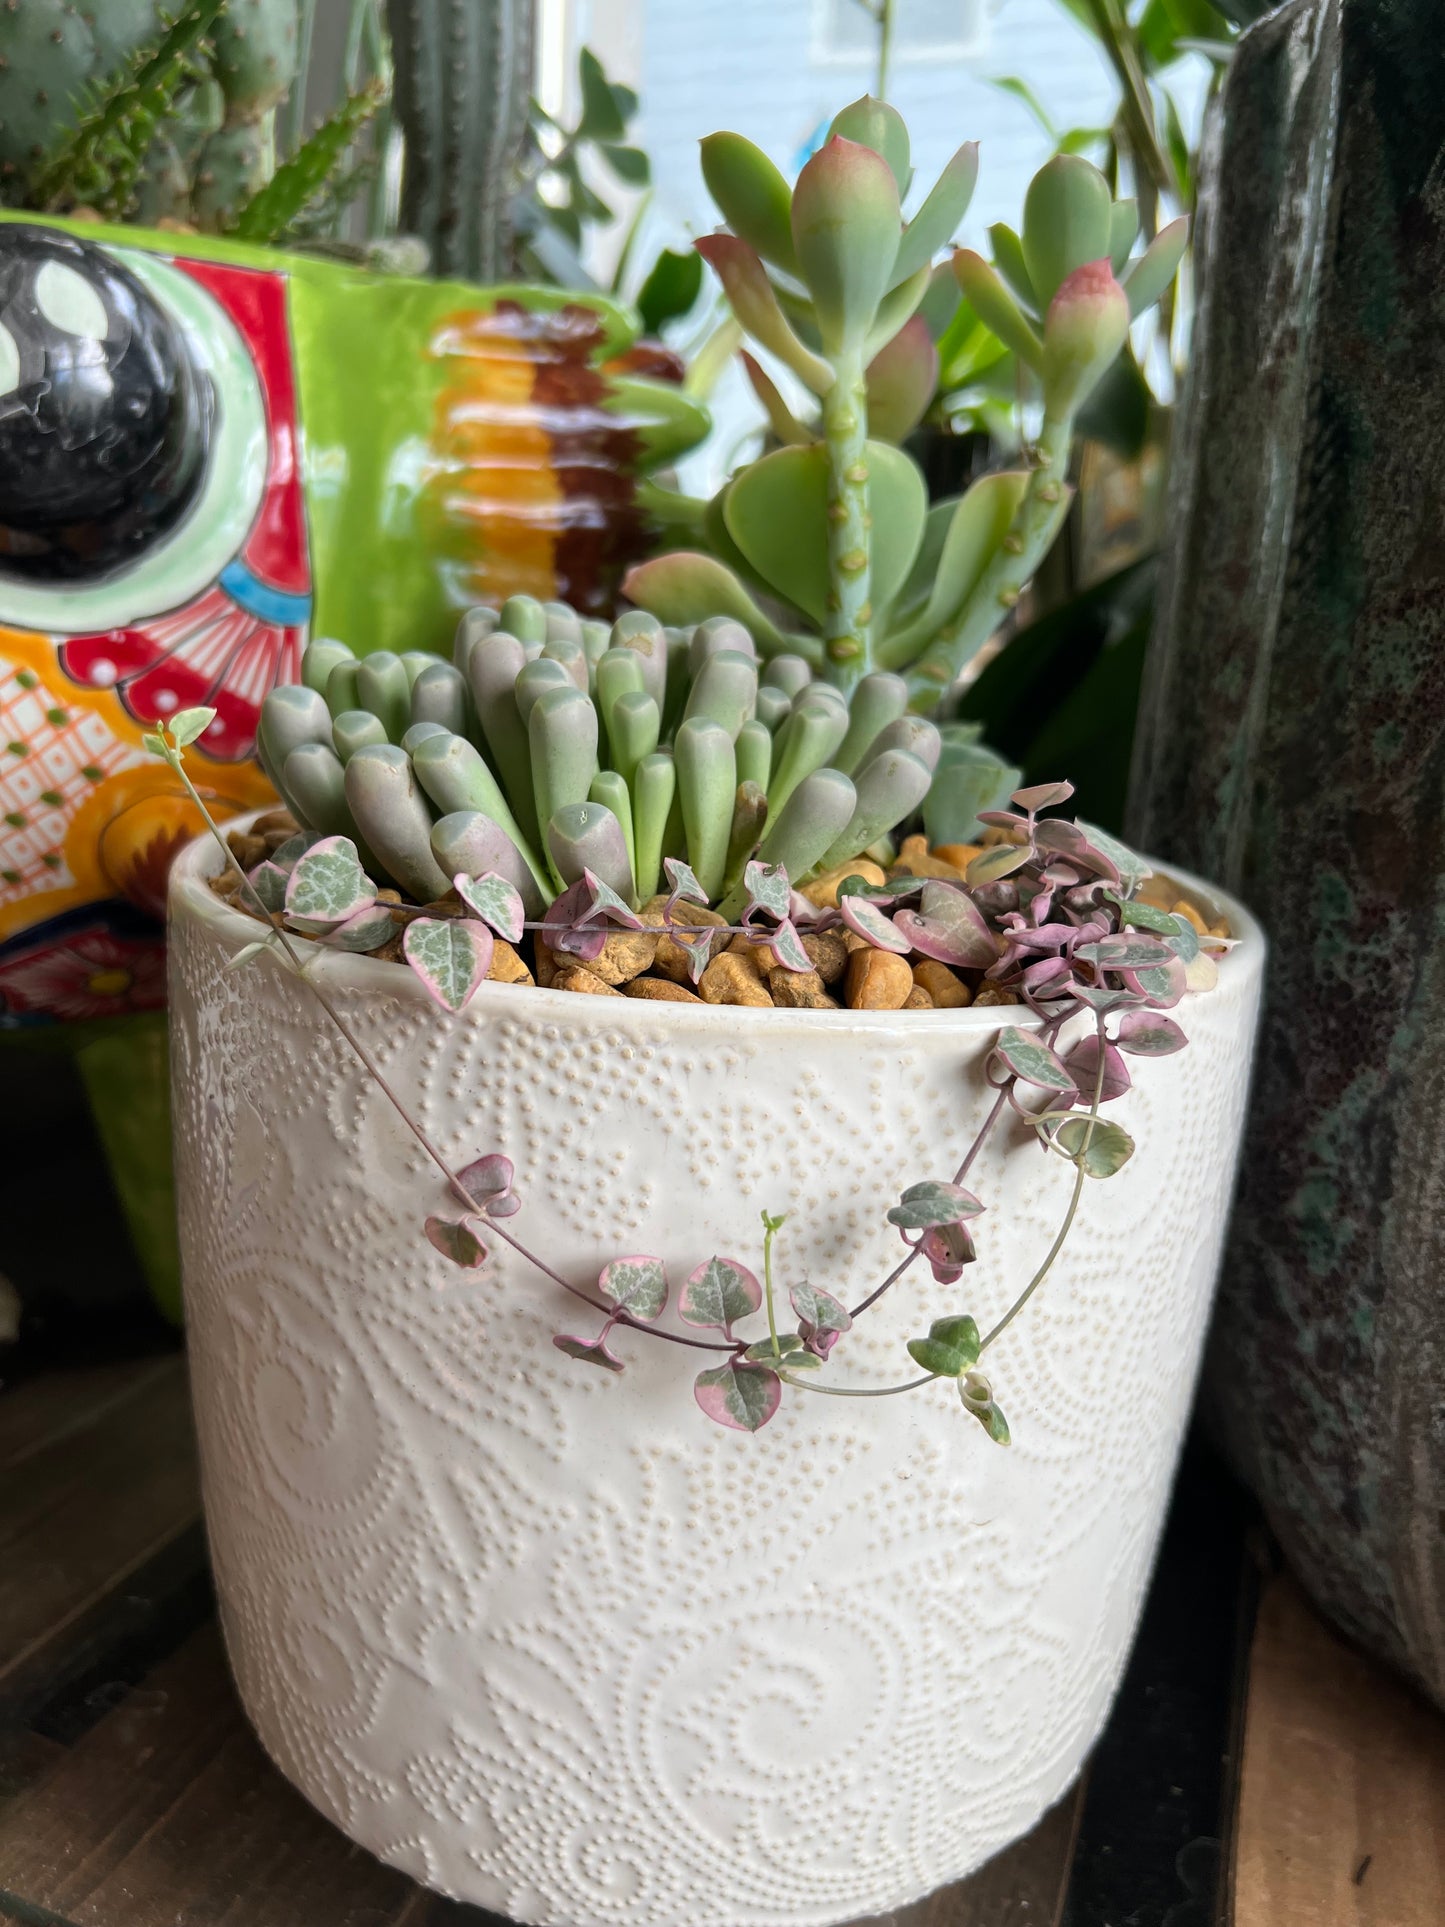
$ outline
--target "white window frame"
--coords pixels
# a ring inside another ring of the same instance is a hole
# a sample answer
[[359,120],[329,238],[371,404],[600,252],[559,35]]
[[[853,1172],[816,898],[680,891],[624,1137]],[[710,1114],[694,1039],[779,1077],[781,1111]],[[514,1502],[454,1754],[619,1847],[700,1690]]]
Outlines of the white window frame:
[[[910,43],[900,35],[901,18],[906,17],[906,0],[898,0],[900,17],[895,19],[891,64],[898,66],[974,58],[986,49],[988,42],[988,11],[985,0],[955,0],[961,18],[967,23],[959,38],[923,43]],[[830,31],[832,21],[846,8],[857,10],[863,16],[857,0],[813,0],[810,60],[812,65],[848,69],[867,69],[876,66],[876,39],[853,50],[836,44]]]

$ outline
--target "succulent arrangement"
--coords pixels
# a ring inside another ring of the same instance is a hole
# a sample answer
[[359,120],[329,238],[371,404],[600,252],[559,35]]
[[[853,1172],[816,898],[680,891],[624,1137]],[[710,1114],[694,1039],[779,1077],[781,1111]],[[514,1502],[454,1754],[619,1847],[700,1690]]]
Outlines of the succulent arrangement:
[[[1131,1087],[1127,1057],[1169,1054],[1186,1041],[1167,1011],[1211,982],[1229,936],[1103,831],[1045,814],[1073,795],[1068,782],[1028,787],[963,729],[923,718],[1021,591],[1059,525],[1074,417],[1178,259],[1158,242],[1127,266],[1135,229],[1095,169],[1051,163],[1034,182],[1007,276],[970,255],[955,258],[971,303],[1041,376],[1043,423],[1028,462],[929,512],[917,468],[869,422],[902,432],[924,383],[910,321],[971,194],[977,155],[963,147],[906,226],[899,211],[909,174],[907,133],[893,110],[868,99],[845,111],[792,192],[756,148],[732,135],[705,143],[705,172],[733,230],[703,243],[741,324],[818,397],[818,421],[804,425],[756,366],[782,446],[741,471],[700,518],[713,553],[669,554],[632,572],[627,590],[639,607],[609,625],[521,596],[463,617],[451,662],[423,653],[361,656],[328,639],[305,652],[300,686],[273,690],[262,709],[259,755],[291,815],[231,836],[215,887],[259,925],[233,965],[270,953],[300,975],[445,1180],[454,1210],[429,1214],[424,1235],[456,1266],[476,1270],[499,1240],[602,1319],[595,1332],[554,1337],[567,1356],[620,1373],[622,1333],[711,1354],[694,1384],[698,1406],[720,1425],[755,1433],[791,1391],[878,1397],[952,1381],[966,1411],[998,1442],[1010,1435],[981,1361],[1055,1264],[1088,1181],[1120,1170],[1134,1146],[1101,1109]],[[785,983],[814,979],[818,992],[775,1000],[827,1007],[825,956],[848,975],[849,1003],[895,1009],[976,1003],[1014,1006],[988,1057],[996,1101],[950,1177],[922,1178],[885,1210],[908,1249],[884,1280],[856,1295],[799,1280],[787,1294],[797,1326],[782,1329],[773,1253],[785,1216],[764,1212],[761,1272],[720,1253],[689,1273],[676,1299],[682,1331],[661,1322],[673,1285],[662,1257],[620,1255],[584,1286],[516,1237],[513,1165],[497,1151],[455,1170],[397,1097],[309,961],[317,945],[373,953],[410,967],[444,1011],[462,1011],[488,976],[532,980],[518,947],[528,943],[541,982],[607,994],[667,949],[672,969],[656,994],[769,1005]],[[920,1258],[947,1284],[972,1263],[981,1201],[965,1184],[985,1141],[1011,1115],[1075,1172],[1064,1223],[1038,1268],[987,1333],[962,1308],[908,1343],[916,1375],[890,1387],[848,1385],[827,1373],[843,1338]],[[205,709],[180,713],[149,742],[185,778],[183,751],[211,722]],[[918,844],[895,838],[921,816]]]
[[633,602],[675,625],[726,613],[749,628],[761,655],[795,654],[845,692],[879,669],[905,678],[912,710],[934,709],[1018,600],[1067,514],[1069,457],[1079,413],[1124,346],[1130,324],[1172,283],[1185,242],[1177,223],[1136,256],[1137,207],[1114,199],[1101,172],[1077,156],[1056,155],[1030,183],[1021,232],[995,228],[996,263],[960,250],[951,265],[975,315],[1038,376],[1042,414],[1022,465],[985,475],[960,497],[929,507],[922,471],[895,443],[916,424],[936,388],[938,355],[919,309],[931,286],[934,256],[951,241],[971,199],[978,164],[975,144],[962,146],[906,223],[901,208],[911,184],[910,138],[899,114],[868,97],[843,110],[793,188],[753,143],[726,132],[703,141],[704,178],[729,227],[696,243],[716,271],[742,331],[817,400],[817,417],[800,419],[760,363],[750,367],[779,446],[740,470],[694,518],[707,550],[667,554],[634,569],[625,586]]
[[[1010,1432],[981,1361],[1050,1272],[1073,1225],[1087,1181],[1114,1175],[1134,1151],[1129,1134],[1100,1111],[1131,1088],[1127,1057],[1170,1055],[1187,1041],[1169,1012],[1190,992],[1209,989],[1229,938],[1129,851],[1099,831],[1043,813],[1069,799],[1068,783],[1017,791],[1008,810],[986,812],[993,840],[956,881],[903,874],[873,885],[860,873],[843,878],[831,908],[801,902],[780,865],[745,864],[743,935],[788,970],[808,970],[805,929],[857,941],[855,954],[947,960],[1003,991],[1020,1018],[998,1031],[987,1067],[997,1098],[950,1177],[913,1182],[885,1212],[907,1249],[893,1269],[869,1290],[841,1295],[800,1277],[787,1292],[796,1327],[783,1329],[772,1257],[786,1214],[763,1213],[762,1279],[742,1260],[718,1253],[688,1273],[676,1300],[683,1332],[660,1323],[673,1289],[663,1257],[632,1253],[604,1263],[593,1284],[580,1284],[518,1237],[509,1222],[521,1208],[512,1161],[495,1151],[456,1169],[398,1097],[295,940],[366,950],[392,932],[399,907],[380,896],[346,835],[286,834],[247,870],[239,837],[211,826],[227,867],[216,884],[267,927],[230,960],[235,968],[270,950],[304,982],[447,1183],[452,1209],[427,1215],[424,1235],[449,1261],[470,1272],[486,1264],[490,1244],[501,1241],[602,1320],[592,1333],[557,1332],[553,1343],[568,1356],[618,1374],[626,1368],[615,1342],[626,1333],[712,1355],[695,1380],[696,1403],[712,1421],[754,1433],[774,1416],[787,1388],[834,1396],[884,1396],[952,1381],[965,1411],[1001,1444]],[[975,1223],[986,1207],[965,1182],[987,1139],[1010,1115],[1022,1120],[1044,1151],[1074,1168],[1067,1210],[1052,1245],[1003,1316],[986,1333],[966,1310],[936,1320],[906,1346],[916,1375],[881,1389],[822,1376],[840,1342],[921,1258],[939,1283],[955,1284],[976,1256]],[[495,946],[520,942],[528,925],[523,888],[494,867],[496,816],[470,810],[457,830],[456,915],[404,914],[403,955],[441,1005],[457,1010],[476,992]],[[590,957],[643,926],[623,897],[588,866],[555,899],[539,930],[561,956]],[[687,862],[664,858],[670,888],[655,933],[684,952],[706,950],[722,932],[704,921],[703,890]],[[182,752],[208,726],[212,711],[183,711],[148,741],[188,782]],[[466,737],[410,723],[413,743],[467,744]],[[408,751],[376,759],[404,795]],[[400,745],[358,744],[344,771],[369,749],[400,750]],[[766,1333],[737,1329],[765,1311]],[[284,767],[294,786],[292,761],[312,740],[289,750]],[[422,860],[422,844],[408,838],[407,863]],[[399,810],[384,825],[394,853]],[[280,746],[275,712],[268,755]],[[365,727],[348,719],[343,736]]]

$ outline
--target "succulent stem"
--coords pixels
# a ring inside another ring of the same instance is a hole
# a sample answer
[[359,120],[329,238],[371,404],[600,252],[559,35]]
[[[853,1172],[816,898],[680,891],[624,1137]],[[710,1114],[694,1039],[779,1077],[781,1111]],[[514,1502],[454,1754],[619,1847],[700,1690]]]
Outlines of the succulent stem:
[[1066,484],[1073,421],[1044,419],[1037,450],[1039,460],[1010,529],[1010,539],[997,550],[956,616],[933,639],[906,675],[913,710],[932,710],[998,625],[1005,610],[1013,605],[1048,551],[1068,511],[1071,494]]
[[828,461],[827,522],[829,588],[823,629],[829,679],[847,692],[873,667],[871,648],[871,520],[869,508],[866,386],[861,356],[850,355],[837,360],[834,383],[821,400],[822,424]]

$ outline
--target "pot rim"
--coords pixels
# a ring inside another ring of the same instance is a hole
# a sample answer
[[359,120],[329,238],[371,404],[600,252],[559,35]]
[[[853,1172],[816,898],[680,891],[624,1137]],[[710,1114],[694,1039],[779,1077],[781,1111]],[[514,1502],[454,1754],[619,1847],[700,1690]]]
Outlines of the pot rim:
[[[665,1021],[686,1033],[731,1030],[737,1023],[796,1029],[816,1040],[855,1032],[917,1037],[925,1034],[984,1035],[1010,1023],[1032,1029],[1044,1020],[1025,1006],[974,1006],[926,1011],[826,1011],[734,1005],[693,1004],[629,997],[608,998],[553,991],[541,986],[484,981],[461,1013],[446,1013],[432,999],[411,969],[366,955],[330,950],[290,932],[308,957],[309,973],[330,989],[417,1004],[437,1016],[465,1023],[512,1015],[535,1019],[541,998],[548,1009],[560,1004],[593,1006],[591,1012],[555,1011],[560,1022],[594,1014],[608,1023],[655,1026],[664,1011]],[[209,888],[209,879],[221,873],[222,861],[210,831],[204,831],[182,849],[171,867],[168,892],[168,920],[192,917],[237,950],[255,939],[258,919],[233,908]],[[1156,868],[1197,895],[1202,904],[1227,917],[1239,940],[1239,948],[1222,959],[1220,971],[1235,975],[1234,959],[1257,970],[1262,967],[1267,941],[1256,919],[1236,898],[1178,866],[1161,864]],[[276,805],[228,819],[222,831],[243,830]]]

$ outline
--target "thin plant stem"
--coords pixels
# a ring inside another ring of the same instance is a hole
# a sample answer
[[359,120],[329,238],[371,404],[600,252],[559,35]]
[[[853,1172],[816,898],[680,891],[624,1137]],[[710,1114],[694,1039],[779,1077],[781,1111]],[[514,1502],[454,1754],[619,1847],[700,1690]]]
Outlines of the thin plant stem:
[[979,1349],[980,1357],[1001,1335],[1019,1314],[1050,1271],[1070,1232],[1081,1197],[1086,1175],[1084,1162],[1099,1115],[1106,1069],[1106,1047],[1103,1023],[1101,1018],[1098,1024],[1099,1066],[1083,1143],[1075,1158],[1076,1174],[1068,1206],[1061,1226],[1046,1256],[1023,1291],[1004,1315],[982,1340]]
[[877,21],[879,29],[879,37],[875,91],[877,99],[886,101],[889,87],[895,17],[895,0],[877,0]]
[[775,1359],[781,1355],[775,1312],[772,1258],[773,1243],[777,1232],[785,1220],[781,1217],[775,1218],[764,1211],[763,1220],[765,1229],[764,1246],[764,1272],[766,1307],[772,1351]]
[[779,1374],[787,1383],[820,1395],[853,1398],[878,1398],[892,1396],[911,1391],[935,1382],[939,1375],[930,1373],[900,1385],[881,1388],[854,1388],[816,1383],[806,1378],[796,1378],[785,1370]]

